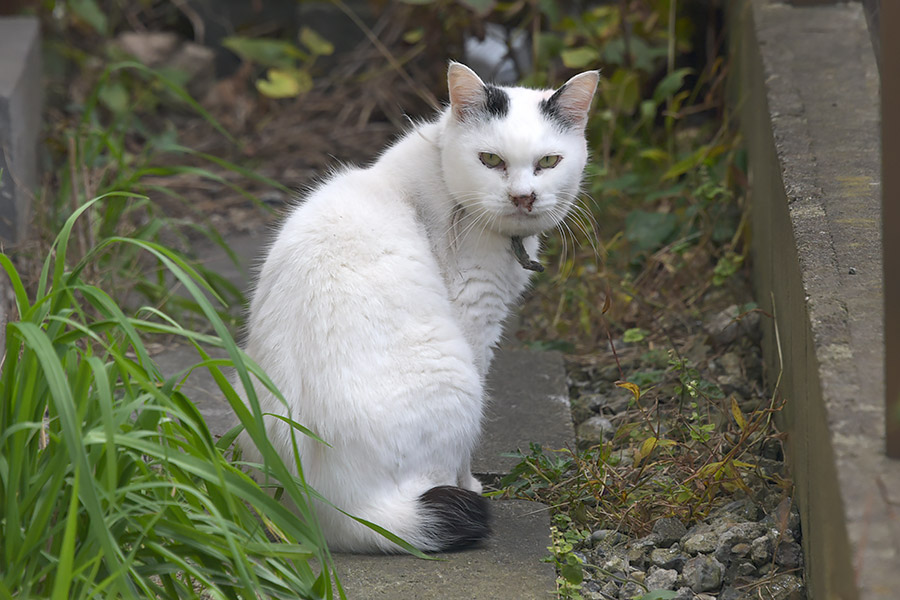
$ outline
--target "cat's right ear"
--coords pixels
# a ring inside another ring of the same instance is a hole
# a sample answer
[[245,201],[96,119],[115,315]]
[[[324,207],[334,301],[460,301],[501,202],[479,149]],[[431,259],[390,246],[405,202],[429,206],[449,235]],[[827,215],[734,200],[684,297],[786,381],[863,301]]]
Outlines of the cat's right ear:
[[459,121],[464,120],[467,114],[472,114],[484,106],[486,93],[485,84],[473,70],[459,62],[451,62],[448,69],[448,88],[452,114]]

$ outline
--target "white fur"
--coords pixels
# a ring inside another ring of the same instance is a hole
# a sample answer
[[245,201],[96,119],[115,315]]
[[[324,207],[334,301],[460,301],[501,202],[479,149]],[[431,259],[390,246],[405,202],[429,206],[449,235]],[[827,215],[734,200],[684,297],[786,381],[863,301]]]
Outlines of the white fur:
[[[257,385],[262,411],[290,416],[330,443],[330,447],[298,435],[305,476],[312,487],[338,507],[387,528],[425,551],[441,546],[427,535],[417,502],[420,495],[434,486],[449,485],[481,492],[481,484],[470,474],[470,457],[478,439],[484,399],[484,381],[504,318],[526,287],[530,273],[517,262],[511,250],[511,235],[522,236],[531,257],[538,252],[538,234],[559,224],[575,200],[587,154],[582,131],[556,126],[538,111],[538,103],[553,92],[502,87],[512,100],[506,118],[462,119],[449,107],[436,121],[420,125],[394,144],[369,168],[344,168],[308,195],[286,219],[261,270],[250,313],[247,352],[263,367],[290,403],[287,408]],[[319,520],[332,549],[348,551],[397,551],[395,544],[328,507],[318,505]],[[268,437],[289,465],[294,464],[289,429],[281,420],[267,419]],[[507,170],[489,169],[478,159],[481,152],[497,153],[507,161]],[[530,213],[514,206],[509,197],[535,191],[537,199]],[[555,168],[535,171],[536,160],[551,153],[564,157]],[[245,434],[240,441],[248,461],[262,460]],[[450,72],[472,84],[469,70],[454,63]]]

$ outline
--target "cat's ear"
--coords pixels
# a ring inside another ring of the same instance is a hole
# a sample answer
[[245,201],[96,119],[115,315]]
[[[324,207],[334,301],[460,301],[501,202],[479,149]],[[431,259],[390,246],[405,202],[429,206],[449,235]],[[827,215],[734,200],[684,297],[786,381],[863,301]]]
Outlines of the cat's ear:
[[448,69],[448,85],[451,110],[455,118],[462,121],[466,115],[477,111],[485,105],[486,95],[485,84],[473,70],[459,62],[451,62]]
[[548,99],[541,103],[541,110],[549,117],[557,120],[569,127],[582,129],[586,126],[593,97],[599,82],[599,71],[587,71],[573,77],[562,86]]

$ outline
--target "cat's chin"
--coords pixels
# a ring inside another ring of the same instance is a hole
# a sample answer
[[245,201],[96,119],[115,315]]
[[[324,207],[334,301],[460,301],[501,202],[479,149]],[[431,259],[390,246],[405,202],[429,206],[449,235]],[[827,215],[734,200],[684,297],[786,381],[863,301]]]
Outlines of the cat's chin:
[[499,234],[510,237],[514,236],[524,238],[542,234],[556,227],[557,223],[549,218],[539,216],[525,215],[515,215],[511,216],[504,216],[495,220],[493,228]]

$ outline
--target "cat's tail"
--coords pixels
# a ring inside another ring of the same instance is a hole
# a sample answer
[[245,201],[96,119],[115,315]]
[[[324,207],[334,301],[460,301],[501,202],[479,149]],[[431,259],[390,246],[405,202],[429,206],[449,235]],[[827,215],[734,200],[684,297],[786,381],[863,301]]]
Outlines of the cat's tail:
[[[351,512],[363,519],[377,524],[395,534],[421,551],[434,552],[460,550],[477,544],[490,535],[490,520],[489,501],[477,493],[457,486],[435,486],[418,495],[391,494],[374,501],[371,497],[367,506]],[[334,550],[349,552],[383,552],[390,553],[403,552],[402,548],[368,527],[346,517],[342,518],[329,510],[326,515],[339,518],[332,520],[326,518],[323,523],[330,548]]]
[[464,549],[480,542],[490,535],[490,516],[488,500],[476,492],[453,486],[440,486],[429,489],[418,498],[418,506],[422,521],[422,533],[434,550],[443,551]]

